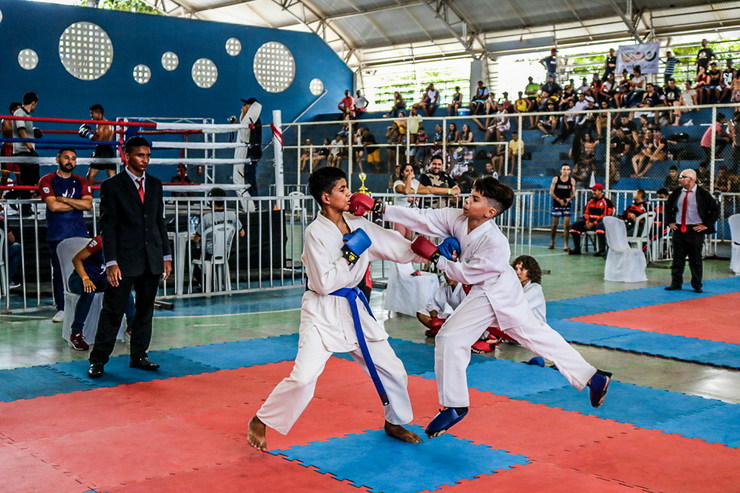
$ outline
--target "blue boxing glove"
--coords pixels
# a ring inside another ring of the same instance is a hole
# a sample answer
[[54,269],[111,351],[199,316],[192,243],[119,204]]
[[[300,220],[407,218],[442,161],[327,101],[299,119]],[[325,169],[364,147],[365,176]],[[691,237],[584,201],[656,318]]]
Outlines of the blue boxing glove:
[[453,260],[453,250],[459,258],[460,252],[460,245],[457,239],[453,237],[448,237],[450,238],[445,239],[442,243],[438,245],[438,249],[441,255],[449,260]]
[[344,258],[348,261],[349,265],[353,265],[356,263],[360,256],[372,243],[368,235],[360,228],[356,229],[356,230],[344,235],[343,239],[345,242],[341,249],[343,258]]

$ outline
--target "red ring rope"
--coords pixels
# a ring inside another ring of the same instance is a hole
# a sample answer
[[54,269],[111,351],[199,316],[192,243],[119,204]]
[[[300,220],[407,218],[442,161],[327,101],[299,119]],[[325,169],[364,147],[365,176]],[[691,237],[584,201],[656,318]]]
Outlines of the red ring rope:
[[88,124],[103,125],[126,126],[151,127],[156,128],[157,122],[116,121],[81,119],[74,119],[52,118],[42,117],[24,116],[0,115],[0,119],[15,120],[25,120],[45,122],[67,123],[76,124]]

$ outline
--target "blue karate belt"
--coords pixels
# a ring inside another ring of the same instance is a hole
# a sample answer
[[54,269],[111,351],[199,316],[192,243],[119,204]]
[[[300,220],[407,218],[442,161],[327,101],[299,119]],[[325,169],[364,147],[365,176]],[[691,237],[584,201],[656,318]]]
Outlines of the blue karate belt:
[[358,296],[364,304],[368,312],[374,318],[367,299],[363,293],[358,287],[353,288],[342,288],[330,293],[335,296],[344,297],[348,300],[351,309],[355,330],[360,348],[367,367],[377,391],[384,406],[389,404],[387,394],[383,386],[375,366],[370,355],[362,329],[357,304]]

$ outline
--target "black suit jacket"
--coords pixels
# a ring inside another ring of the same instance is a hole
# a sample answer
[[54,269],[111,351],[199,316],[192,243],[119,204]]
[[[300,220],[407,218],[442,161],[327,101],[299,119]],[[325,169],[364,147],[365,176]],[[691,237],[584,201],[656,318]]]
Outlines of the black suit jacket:
[[[719,217],[719,205],[709,191],[697,185],[696,190],[696,200],[698,212],[703,225],[707,227],[706,234],[711,234],[715,233],[715,224]],[[669,224],[675,221],[678,210],[678,201],[684,187],[680,187],[673,191],[667,200],[666,205],[666,220]]]
[[137,187],[125,170],[109,179],[102,182],[100,196],[100,227],[103,243],[103,249],[106,262],[116,261],[124,277],[140,276],[146,272],[159,275],[164,271],[163,257],[170,254],[168,238],[164,219],[162,185],[160,180],[148,174],[144,182],[145,199],[142,205]]

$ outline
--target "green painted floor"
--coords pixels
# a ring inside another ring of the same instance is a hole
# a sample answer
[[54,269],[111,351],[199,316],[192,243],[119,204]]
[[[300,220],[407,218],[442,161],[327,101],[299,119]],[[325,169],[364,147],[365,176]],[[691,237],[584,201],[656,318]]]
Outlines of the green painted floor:
[[[718,399],[733,403],[740,403],[740,371],[717,368],[655,357],[587,346],[577,345],[577,349],[595,366],[613,371],[616,380]],[[220,316],[155,318],[152,350],[232,341],[296,333],[299,320],[299,310]],[[648,282],[629,284],[603,282],[603,259],[584,254],[579,257],[569,256],[560,250],[548,250],[544,247],[534,246],[532,252],[547,273],[543,278],[543,288],[548,301],[669,284],[670,272],[667,265],[648,267]],[[0,315],[0,369],[6,369],[86,359],[89,354],[73,351],[61,337],[61,324],[53,324],[50,319],[54,312],[51,308],[29,315]],[[415,318],[388,312],[383,309],[383,291],[375,291],[371,299],[371,306],[376,316],[392,337],[428,344],[434,343],[424,337],[422,328]],[[705,280],[730,277],[729,260],[704,260]],[[533,355],[520,347],[504,344],[495,351],[498,358],[525,361]],[[126,354],[128,350],[127,344],[119,341],[113,355]],[[223,297],[223,304],[231,303],[232,297]],[[176,311],[178,301],[174,300]]]

